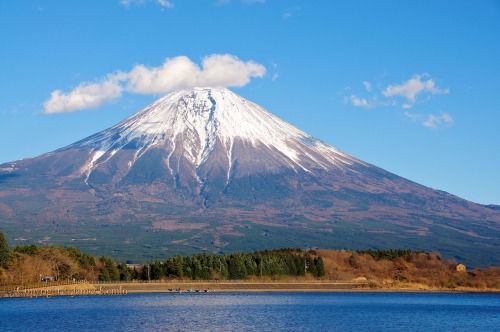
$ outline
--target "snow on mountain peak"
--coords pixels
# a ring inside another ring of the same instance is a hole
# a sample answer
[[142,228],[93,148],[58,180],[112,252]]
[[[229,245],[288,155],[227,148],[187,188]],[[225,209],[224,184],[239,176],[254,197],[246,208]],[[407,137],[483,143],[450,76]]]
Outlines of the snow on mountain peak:
[[[178,148],[182,148],[183,156],[198,168],[209,158],[217,143],[222,145],[228,160],[228,175],[234,161],[233,152],[234,142],[238,140],[255,147],[264,147],[272,150],[283,163],[296,171],[300,169],[310,173],[312,168],[321,168],[327,170],[334,166],[338,167],[359,162],[351,157],[320,141],[277,117],[260,106],[239,96],[225,88],[195,88],[191,90],[184,90],[173,92],[161,98],[129,118],[114,126],[68,147],[86,147],[92,150],[88,160],[81,171],[89,176],[98,164],[105,162],[121,149],[132,144],[138,149],[129,164],[130,168],[137,159],[149,149],[160,144],[170,145],[170,157]],[[173,170],[169,167],[173,175]]]

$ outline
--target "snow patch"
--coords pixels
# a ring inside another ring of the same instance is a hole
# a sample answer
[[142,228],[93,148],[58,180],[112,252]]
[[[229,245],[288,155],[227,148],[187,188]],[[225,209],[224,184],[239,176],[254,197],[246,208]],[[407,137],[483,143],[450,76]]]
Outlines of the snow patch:
[[197,88],[187,91],[176,91],[156,101],[131,117],[114,126],[87,139],[76,143],[68,147],[88,147],[92,149],[91,158],[82,168],[88,179],[93,170],[98,166],[99,160],[108,151],[110,156],[100,163],[105,163],[120,150],[129,145],[138,149],[128,164],[129,168],[133,167],[134,163],[152,147],[166,145],[170,150],[166,159],[166,163],[171,175],[176,176],[170,160],[176,149],[180,149],[181,154],[195,167],[198,181],[201,185],[203,181],[198,175],[198,170],[210,157],[217,143],[221,143],[228,160],[226,185],[230,180],[234,159],[234,143],[237,139],[252,147],[264,147],[280,153],[273,152],[278,160],[295,171],[300,170],[313,174],[313,167],[328,170],[334,167],[346,167],[361,162],[320,141],[277,117],[260,106],[241,97],[224,88]]

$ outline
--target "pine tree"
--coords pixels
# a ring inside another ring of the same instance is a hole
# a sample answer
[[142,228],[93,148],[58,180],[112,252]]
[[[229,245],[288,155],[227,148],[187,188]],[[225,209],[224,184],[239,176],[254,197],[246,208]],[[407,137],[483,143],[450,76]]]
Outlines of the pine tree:
[[314,261],[310,256],[306,256],[307,266],[308,266],[307,271],[308,272],[314,277],[318,277],[318,273],[317,268]]
[[112,258],[104,256],[99,259],[101,260],[102,266],[103,264],[101,273],[100,280],[105,281],[119,281],[120,279],[120,275],[117,267],[115,263]]
[[323,277],[325,274],[325,269],[323,261],[321,257],[317,257],[319,258],[315,259],[315,263],[317,270],[317,276],[319,277]]
[[7,268],[8,264],[10,260],[10,250],[8,246],[8,244],[3,233],[0,230],[0,266],[6,268]]
[[241,254],[236,254],[231,256],[229,260],[229,278],[232,279],[246,279],[247,277],[247,273],[245,265]]
[[126,264],[124,263],[122,263],[117,265],[118,271],[119,269],[120,279],[122,281],[128,281],[132,280],[132,269],[128,268]]

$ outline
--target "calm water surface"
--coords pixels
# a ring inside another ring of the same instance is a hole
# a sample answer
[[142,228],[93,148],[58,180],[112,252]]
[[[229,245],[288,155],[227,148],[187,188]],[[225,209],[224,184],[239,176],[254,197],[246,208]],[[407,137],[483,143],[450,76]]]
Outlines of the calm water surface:
[[441,331],[500,331],[500,294],[392,293],[193,293],[169,294],[131,294],[124,296],[93,296],[26,299],[20,298],[0,299],[0,331],[91,331],[95,330],[110,331]]

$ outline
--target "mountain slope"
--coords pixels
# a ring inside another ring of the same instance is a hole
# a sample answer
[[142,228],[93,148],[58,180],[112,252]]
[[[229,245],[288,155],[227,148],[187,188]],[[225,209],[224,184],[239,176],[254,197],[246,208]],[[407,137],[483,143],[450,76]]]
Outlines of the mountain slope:
[[[159,149],[165,152],[165,164],[171,176],[178,173],[180,159],[195,169],[195,177],[201,183],[198,173],[206,165],[226,170],[226,179],[228,183],[234,170],[232,165],[243,158],[240,167],[247,167],[242,171],[253,173],[260,171],[273,172],[283,167],[310,172],[310,169],[318,168],[326,170],[338,164],[351,164],[356,161],[352,158],[321,142],[278,118],[261,107],[238,96],[226,89],[197,89],[190,91],[179,91],[162,98],[130,118],[107,130],[58,151],[61,152],[77,148],[90,149],[89,159],[82,168],[88,179],[94,169],[105,163],[119,151],[133,148],[134,152],[127,165],[130,169],[140,157],[152,149]],[[262,160],[255,162],[251,157],[257,150]]]
[[72,241],[97,252],[116,250],[113,255],[134,254],[140,257],[166,252],[212,251],[314,245],[331,248],[406,247],[427,250],[440,250],[443,254],[477,264],[499,264],[500,212],[414,183],[352,157],[318,140],[278,118],[261,107],[225,89],[202,88],[171,93],[115,126],[59,150],[33,158],[0,165],[0,218],[13,229],[17,239],[63,242]]

